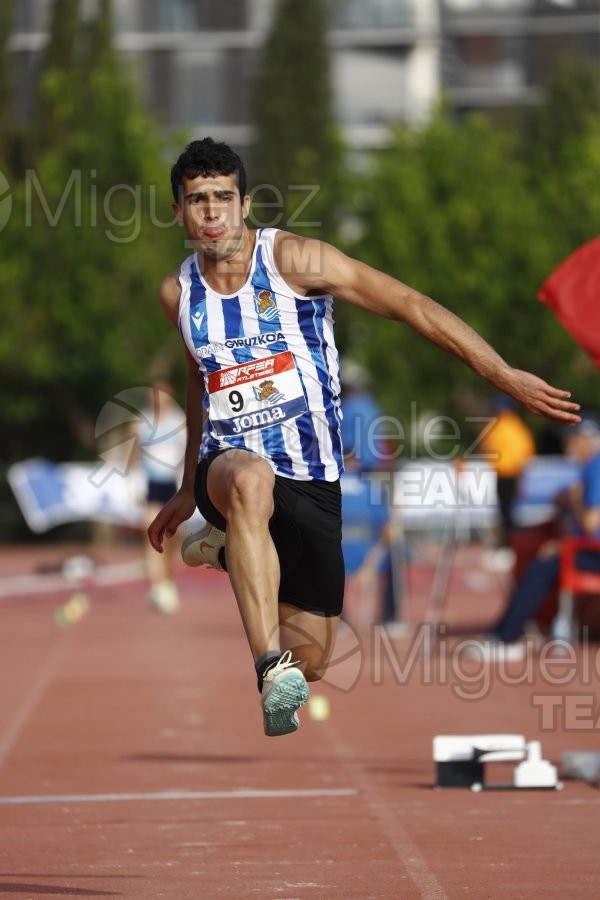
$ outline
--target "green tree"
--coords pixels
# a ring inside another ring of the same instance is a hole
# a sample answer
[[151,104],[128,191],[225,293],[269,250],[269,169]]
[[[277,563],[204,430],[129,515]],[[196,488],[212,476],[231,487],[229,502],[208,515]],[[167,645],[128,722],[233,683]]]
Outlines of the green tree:
[[14,18],[14,0],[8,0],[0,6],[0,169],[7,178],[12,182],[14,174],[20,170],[20,139],[19,128],[14,118],[13,99],[13,90],[16,85],[11,54],[8,46]]
[[[596,404],[597,376],[591,363],[536,297],[540,284],[569,251],[597,233],[598,192],[591,187],[597,178],[600,138],[597,119],[582,114],[577,138],[562,154],[560,167],[547,165],[541,178],[538,159],[517,127],[494,128],[487,119],[475,115],[458,124],[440,110],[432,120],[417,130],[397,128],[390,148],[373,156],[370,174],[362,173],[353,193],[353,206],[363,230],[361,238],[347,244],[347,250],[446,304],[489,340],[512,365],[532,369],[555,384],[570,388],[581,402]],[[426,342],[403,333],[403,329],[339,305],[337,312],[346,351],[366,362],[377,375],[377,391],[384,408],[406,418],[412,399],[421,407],[461,415],[474,411],[487,390],[476,376]],[[547,129],[564,121],[555,111],[560,97],[550,91],[547,103],[555,112],[539,111]]]
[[8,49],[8,40],[10,35],[13,16],[13,5],[12,0],[6,0],[0,7],[0,135],[5,135],[7,126],[10,119],[10,112],[12,80],[10,76],[10,67]]
[[600,170],[600,82],[597,65],[565,55],[560,61],[549,84],[546,102],[541,106],[528,111],[523,120],[523,154],[528,166],[531,189],[535,194],[553,232],[553,248],[565,255],[597,233],[600,220],[600,194],[597,187]]
[[53,32],[40,75],[38,100],[40,113],[30,127],[25,171],[20,182],[14,185],[14,211],[2,238],[6,254],[0,267],[0,291],[6,302],[4,328],[0,334],[1,428],[7,436],[2,453],[9,460],[37,453],[64,459],[94,450],[94,421],[104,403],[120,390],[147,383],[155,367],[167,362],[176,349],[177,337],[167,326],[156,298],[159,280],[185,256],[181,230],[166,225],[171,222],[168,169],[163,160],[168,150],[154,123],[141,110],[128,77],[111,49],[110,0],[103,0],[96,20],[81,23],[76,0],[56,0],[52,20]]
[[[270,32],[260,56],[255,92],[255,115],[257,139],[252,170],[254,184],[272,186],[283,198],[285,214],[277,224],[304,234],[331,235],[335,224],[338,201],[339,174],[342,156],[340,137],[332,123],[332,93],[330,81],[330,56],[327,44],[327,10],[324,0],[280,0]],[[261,208],[260,203],[273,204],[275,195],[270,187],[256,194],[256,219],[258,223],[274,223],[279,210],[267,205]]]

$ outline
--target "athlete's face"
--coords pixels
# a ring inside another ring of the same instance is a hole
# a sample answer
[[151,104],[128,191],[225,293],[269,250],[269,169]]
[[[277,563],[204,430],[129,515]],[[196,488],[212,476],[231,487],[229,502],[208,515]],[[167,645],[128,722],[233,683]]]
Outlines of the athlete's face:
[[184,178],[181,203],[173,205],[175,216],[183,225],[187,234],[199,253],[216,260],[229,259],[234,256],[243,245],[246,228],[244,220],[249,211],[250,197],[240,198],[235,174],[225,175],[199,176],[192,179]]

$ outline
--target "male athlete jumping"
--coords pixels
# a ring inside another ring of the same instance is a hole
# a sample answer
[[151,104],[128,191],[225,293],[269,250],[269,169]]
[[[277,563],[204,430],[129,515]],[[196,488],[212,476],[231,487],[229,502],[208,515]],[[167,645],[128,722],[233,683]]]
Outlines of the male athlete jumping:
[[343,600],[344,572],[341,544],[340,477],[343,469],[340,433],[340,383],[332,314],[333,296],[383,317],[407,324],[529,410],[567,424],[580,421],[569,393],[551,386],[533,374],[510,367],[478,334],[449,310],[397,280],[343,254],[333,246],[271,228],[248,229],[245,222],[250,206],[243,162],[228,146],[208,138],[190,144],[172,167],[173,210],[196,250],[161,285],[160,296],[166,315],[182,335],[188,364],[186,411],[188,436],[183,482],[176,496],[164,506],[148,529],[152,546],[161,553],[165,534],[171,537],[197,506],[210,525],[185,543],[184,559],[191,564],[207,563],[227,568],[255,664],[266,735],[281,735],[298,729],[297,709],[309,699],[307,683],[323,676],[332,651]]

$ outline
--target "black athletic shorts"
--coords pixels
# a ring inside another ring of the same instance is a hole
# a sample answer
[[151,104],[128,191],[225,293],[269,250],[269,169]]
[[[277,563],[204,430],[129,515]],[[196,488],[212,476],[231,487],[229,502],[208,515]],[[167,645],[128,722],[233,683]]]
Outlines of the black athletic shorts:
[[[342,611],[345,576],[341,542],[341,490],[339,481],[301,481],[275,475],[274,512],[268,525],[280,560],[281,574],[279,600],[313,613],[325,616],[338,616]],[[199,462],[195,483],[195,498],[200,513],[215,527],[226,531],[226,521],[210,500],[207,490],[207,472],[212,461],[226,450],[218,450],[210,453]]]

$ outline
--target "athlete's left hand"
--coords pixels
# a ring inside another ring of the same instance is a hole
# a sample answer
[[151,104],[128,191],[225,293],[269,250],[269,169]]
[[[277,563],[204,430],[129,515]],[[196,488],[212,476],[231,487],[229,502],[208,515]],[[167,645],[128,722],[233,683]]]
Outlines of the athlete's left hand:
[[571,393],[554,387],[532,373],[516,369],[511,369],[508,384],[501,389],[511,396],[523,407],[538,415],[542,416],[568,424],[577,424],[581,419],[577,413],[580,408],[580,404],[570,401]]

